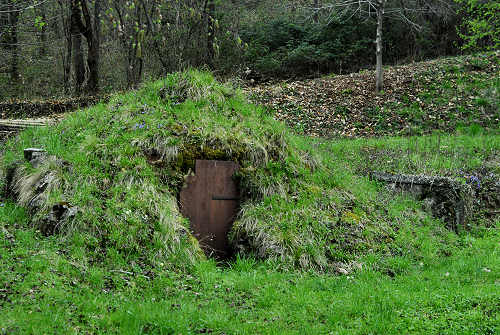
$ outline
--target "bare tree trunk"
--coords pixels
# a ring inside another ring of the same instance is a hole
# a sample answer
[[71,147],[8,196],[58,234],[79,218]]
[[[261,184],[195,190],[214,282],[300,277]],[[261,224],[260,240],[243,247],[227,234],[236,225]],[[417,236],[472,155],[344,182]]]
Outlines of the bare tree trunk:
[[64,88],[66,93],[69,93],[71,89],[70,79],[71,75],[72,55],[72,39],[71,32],[69,29],[67,32],[68,35],[66,39],[67,44],[66,48],[66,52],[64,66]]
[[40,35],[40,43],[41,41],[39,52],[39,56],[42,57],[46,56],[47,52],[47,24],[46,11],[46,7],[45,3],[41,3],[40,8],[40,14],[42,21],[42,23]]
[[11,12],[9,13],[10,35],[10,48],[12,52],[11,65],[10,73],[11,75],[11,79],[12,83],[17,84],[19,81],[20,76],[19,76],[18,53],[18,42],[17,27],[19,15],[19,11],[14,11],[15,8],[11,5]]
[[128,48],[128,54],[126,67],[127,83],[127,88],[131,89],[134,85],[135,79],[134,81],[133,68],[133,54],[135,53],[135,49],[133,49],[131,45]]
[[99,57],[98,53],[98,49],[95,44],[96,44],[95,40],[91,39],[92,40],[87,40],[88,46],[88,51],[87,64],[89,68],[89,76],[87,84],[87,91],[91,93],[96,93],[98,90],[99,75],[98,68],[98,61]]
[[82,40],[82,36],[78,33],[72,34],[73,60],[74,69],[75,77],[75,92],[80,95],[82,88],[82,86],[85,80],[85,68],[84,63],[83,52],[81,44]]
[[208,0],[207,11],[207,46],[208,64],[212,67],[215,57],[215,4],[214,0]]
[[[98,66],[99,50],[95,35],[89,10],[88,11],[87,0],[71,0],[71,30],[73,37],[74,60],[76,81],[76,89],[78,93],[81,89],[81,86],[85,78],[85,69],[83,63],[83,56],[81,48],[81,36],[83,35],[86,39],[88,47],[87,62],[89,69],[89,75],[86,90],[94,94],[98,89]],[[85,21],[85,26],[82,21],[82,13]]]
[[[96,54],[96,72],[99,73],[100,58],[101,26],[101,0],[95,0],[94,9],[94,26],[95,46],[97,51]],[[98,87],[98,78],[97,80],[97,89]]]
[[[93,28],[92,20],[90,14],[87,4],[87,0],[80,0],[83,15],[85,22],[85,27],[80,21],[80,31],[86,38],[88,47],[87,64],[89,68],[89,75],[86,90],[91,93],[96,93],[98,89],[99,74],[98,67],[99,54],[98,43],[95,32]],[[99,1],[96,1],[96,6],[100,7]]]
[[75,77],[75,93],[80,94],[83,83],[85,79],[85,71],[83,55],[81,44],[82,37],[78,23],[80,20],[80,11],[79,7],[78,0],[72,0],[71,5],[71,28],[73,55],[73,61]]
[[387,0],[377,0],[377,25],[376,48],[376,92],[379,93],[383,90],[383,74],[382,53],[382,29],[384,12],[385,2]]
[[[57,0],[60,8],[60,15],[62,23],[63,33],[65,37],[66,41],[66,52],[62,55],[63,69],[63,78],[65,94],[71,91],[70,79],[71,75],[72,57],[72,42],[71,7],[68,7],[66,2],[61,1],[63,0]],[[69,14],[68,16],[66,10],[69,10]]]

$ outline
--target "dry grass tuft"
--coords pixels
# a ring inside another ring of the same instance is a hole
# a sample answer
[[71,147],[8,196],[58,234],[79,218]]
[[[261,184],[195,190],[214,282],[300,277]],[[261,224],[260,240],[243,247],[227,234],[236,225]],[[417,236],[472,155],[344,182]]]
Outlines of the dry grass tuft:
[[39,167],[34,169],[25,165],[19,165],[15,170],[12,182],[12,188],[17,198],[17,202],[22,206],[29,208],[34,211],[47,213],[50,207],[50,196],[53,191],[62,189],[62,170],[65,163],[53,156],[44,159]]

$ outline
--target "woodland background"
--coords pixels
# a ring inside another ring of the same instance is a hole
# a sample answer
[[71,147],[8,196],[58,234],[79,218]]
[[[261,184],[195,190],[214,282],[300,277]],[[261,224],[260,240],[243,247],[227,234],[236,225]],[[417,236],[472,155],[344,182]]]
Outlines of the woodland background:
[[[271,79],[312,76],[327,73],[347,73],[373,67],[375,63],[376,12],[370,9],[380,1],[276,0],[169,0],[0,0],[0,101],[15,98],[55,97],[120,90],[135,87],[144,80],[158,78],[170,73],[192,67],[210,68],[217,76],[235,77],[257,82]],[[498,23],[490,24],[481,35],[481,25],[473,22],[476,17],[488,20],[498,18],[498,6],[494,2],[473,0],[404,1],[389,0],[386,5],[383,30],[383,46],[384,64],[398,64],[462,53],[463,48],[475,49],[498,45]],[[467,40],[467,31],[476,33],[473,40]]]

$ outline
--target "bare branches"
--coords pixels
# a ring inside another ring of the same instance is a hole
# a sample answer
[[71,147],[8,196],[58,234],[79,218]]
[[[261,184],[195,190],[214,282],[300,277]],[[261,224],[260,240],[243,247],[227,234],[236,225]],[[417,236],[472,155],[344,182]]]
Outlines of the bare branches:
[[25,7],[12,9],[6,10],[0,10],[0,13],[17,13],[25,11],[31,9],[33,9],[45,3],[49,2],[49,0],[42,0],[44,1],[39,1],[39,2]]
[[416,30],[419,30],[423,27],[418,22],[418,18],[427,14],[437,15],[445,18],[454,14],[455,5],[453,1],[447,0],[328,0],[324,0],[322,6],[316,7],[306,7],[313,13],[320,11],[324,13],[328,13],[326,23],[329,24],[335,19],[340,19],[345,22],[354,16],[364,17],[368,19],[375,19],[377,10],[383,3],[385,9],[384,13],[385,17],[397,20],[406,24]]

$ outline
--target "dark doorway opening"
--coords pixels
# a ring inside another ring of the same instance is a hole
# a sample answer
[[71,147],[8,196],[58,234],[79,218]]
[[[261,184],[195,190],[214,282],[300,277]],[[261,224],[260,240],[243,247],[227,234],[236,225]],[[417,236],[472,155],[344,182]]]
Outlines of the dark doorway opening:
[[238,184],[233,177],[239,166],[235,163],[230,161],[196,160],[195,167],[195,174],[188,177],[184,186],[180,193],[180,202],[182,214],[190,219],[192,232],[207,255],[219,259],[226,259],[231,255],[227,236],[238,212],[240,203],[240,194]]

